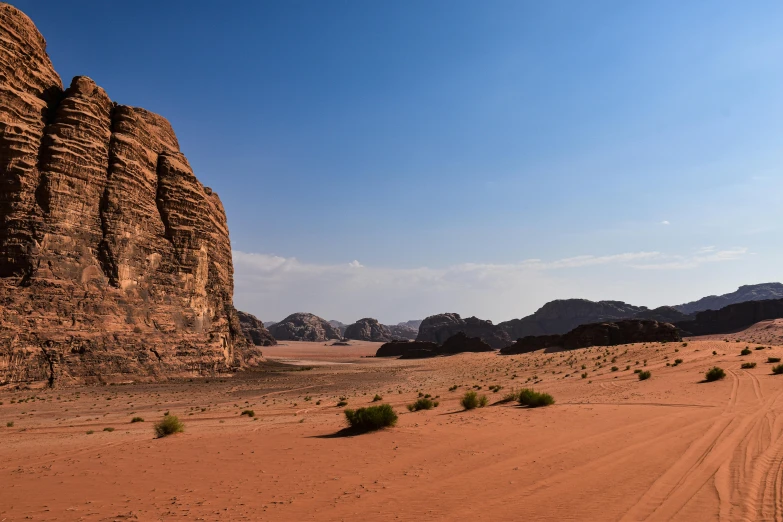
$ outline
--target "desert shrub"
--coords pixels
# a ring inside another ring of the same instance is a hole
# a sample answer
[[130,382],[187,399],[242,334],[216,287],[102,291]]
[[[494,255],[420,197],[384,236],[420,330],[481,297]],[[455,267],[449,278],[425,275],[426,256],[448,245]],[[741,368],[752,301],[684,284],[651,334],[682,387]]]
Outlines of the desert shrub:
[[497,402],[502,403],[514,402],[518,401],[519,397],[519,392],[514,390],[511,390],[505,394],[503,398],[499,401]]
[[141,417],[140,417],[136,416],[138,417],[133,417],[130,422],[133,423],[144,422],[144,419]]
[[636,374],[638,374],[642,372],[642,370],[640,369],[635,369],[634,372]]
[[674,364],[677,365],[682,364],[684,362],[683,359],[675,359],[675,360]]
[[706,372],[705,377],[706,381],[710,382],[718,380],[725,378],[726,375],[724,370],[716,366]]
[[783,364],[778,364],[780,365],[773,366],[772,369],[773,374],[783,374]]
[[619,370],[620,369],[616,366],[612,366],[611,369],[612,372],[615,372]]
[[384,398],[381,396],[382,395],[376,394],[373,399],[373,402],[377,402],[382,400]]
[[748,348],[744,348],[740,353],[742,356],[749,355],[753,352]]
[[184,424],[179,420],[177,416],[171,415],[166,415],[162,420],[154,425],[154,430],[156,437],[160,438],[177,433],[184,432]]
[[409,411],[418,411],[424,409],[428,410],[434,408],[436,403],[429,398],[423,397],[416,400],[413,404],[409,404],[407,407]]
[[458,386],[459,385],[454,385],[450,387],[449,387],[448,391],[453,391],[457,390]]
[[13,421],[9,421],[6,423],[6,427],[10,427],[8,428],[14,427],[14,423]]
[[754,349],[756,350],[763,350],[766,348],[763,346],[759,346]]
[[746,363],[742,363],[741,368],[744,369],[748,369],[755,368],[757,364],[758,363],[752,362],[748,362]]
[[651,372],[649,371],[641,371],[643,372],[639,372],[638,376],[640,381],[649,379],[651,376]]
[[339,407],[343,407],[347,405],[349,403],[345,400],[340,400],[337,404],[336,406]]
[[252,418],[256,416],[255,415],[254,410],[252,410],[246,409],[248,410],[244,410],[241,412],[241,416],[247,416]]
[[105,432],[112,432],[116,429],[112,427],[106,427],[102,430]]
[[584,373],[581,374],[581,377],[582,379],[586,379],[588,375],[585,371]]
[[89,435],[94,433],[94,431],[93,430],[89,430],[85,433]]
[[716,356],[714,355],[717,355],[717,351],[713,351],[712,354],[712,355]]
[[781,361],[781,358],[777,357],[768,357],[767,362],[770,363],[777,363]]
[[463,407],[467,410],[473,409],[479,407],[484,407],[488,402],[487,396],[483,395],[479,396],[475,391],[467,391],[463,397],[460,402]]
[[554,404],[555,400],[551,395],[547,393],[537,392],[532,389],[524,389],[520,391],[519,400],[520,405],[527,406],[532,408],[548,406]]
[[392,407],[386,403],[379,405],[360,408],[356,410],[346,409],[344,413],[349,426],[356,431],[365,432],[373,431],[393,426],[396,424],[398,418]]

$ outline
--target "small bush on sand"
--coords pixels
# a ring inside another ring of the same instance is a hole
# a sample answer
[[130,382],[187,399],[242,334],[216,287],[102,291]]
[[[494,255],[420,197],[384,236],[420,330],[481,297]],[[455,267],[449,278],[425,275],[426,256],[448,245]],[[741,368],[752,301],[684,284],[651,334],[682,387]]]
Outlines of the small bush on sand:
[[360,408],[356,410],[348,409],[344,411],[345,416],[351,428],[356,431],[365,432],[373,431],[393,426],[396,424],[398,418],[392,407],[386,403],[379,405]]
[[6,427],[10,427],[8,428],[14,427],[14,423],[13,421],[9,421],[6,423]]
[[773,374],[783,374],[783,364],[778,364],[780,365],[773,366],[772,369]]
[[94,433],[94,431],[93,430],[89,430],[85,433],[89,435],[90,435]]
[[133,417],[130,422],[133,423],[144,422],[144,419],[141,417],[140,417],[136,416],[138,417]]
[[348,403],[348,402],[344,400],[340,400],[337,404],[336,406],[339,407],[343,407],[347,405]]
[[157,438],[161,438],[170,435],[184,431],[184,424],[179,420],[177,416],[171,415],[166,415],[162,420],[154,425],[154,431]]
[[766,348],[763,346],[759,346],[754,348],[756,349],[754,350],[763,350]]
[[705,377],[706,381],[711,382],[719,380],[725,378],[726,375],[724,370],[719,367],[715,366],[706,372]]
[[517,402],[519,398],[519,391],[514,390],[510,390],[512,391],[507,392],[504,396],[498,403],[502,403]]
[[646,380],[650,378],[651,376],[651,372],[649,371],[643,371],[638,374],[640,382],[641,381]]
[[423,397],[416,400],[413,404],[409,404],[407,407],[409,411],[413,412],[414,411],[418,411],[424,409],[428,410],[436,407],[438,403],[428,398]]
[[384,398],[381,396],[382,395],[376,394],[373,399],[373,402],[377,402],[382,400]]
[[460,402],[463,407],[467,410],[473,409],[479,407],[484,407],[488,402],[487,396],[483,395],[479,396],[475,391],[467,391],[463,397]]
[[254,410],[251,410],[247,409],[249,410],[244,410],[241,412],[241,416],[247,416],[252,418],[256,416],[255,415]]
[[750,362],[746,363],[743,363],[741,366],[742,369],[751,369],[756,367],[757,363],[755,362]]
[[777,357],[768,357],[767,362],[770,363],[777,363],[781,361],[781,358]]
[[743,356],[749,355],[753,352],[750,349],[746,348],[742,350],[741,350],[740,354]]
[[615,372],[619,370],[620,369],[616,366],[612,366],[611,369],[612,372]]
[[105,432],[112,432],[116,429],[112,427],[106,427],[102,430]]
[[537,392],[532,389],[524,389],[520,391],[519,400],[520,405],[527,406],[532,408],[548,406],[554,404],[555,400],[551,395],[547,393]]

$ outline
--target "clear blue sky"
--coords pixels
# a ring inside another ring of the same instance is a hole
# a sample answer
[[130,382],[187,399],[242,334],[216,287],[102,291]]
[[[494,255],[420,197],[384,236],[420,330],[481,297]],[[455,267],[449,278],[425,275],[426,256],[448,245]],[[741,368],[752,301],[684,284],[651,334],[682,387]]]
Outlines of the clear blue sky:
[[199,179],[219,192],[227,210],[237,269],[236,304],[268,321],[302,310],[345,321],[372,315],[388,323],[448,311],[500,320],[524,316],[552,298],[618,299],[654,307],[734,290],[740,284],[781,280],[783,205],[783,2],[739,2],[325,1],[264,2],[32,1],[12,2],[30,16],[46,38],[54,65],[67,84],[75,74],[91,76],[117,102],[145,107],[169,118]]

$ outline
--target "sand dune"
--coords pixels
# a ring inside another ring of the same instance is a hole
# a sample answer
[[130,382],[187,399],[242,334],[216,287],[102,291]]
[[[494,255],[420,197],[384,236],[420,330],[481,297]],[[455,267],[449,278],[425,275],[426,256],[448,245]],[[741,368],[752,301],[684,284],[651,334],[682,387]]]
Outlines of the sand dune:
[[[740,357],[741,343],[713,340],[600,348],[547,354],[542,352],[506,357],[485,353],[409,361],[363,358],[379,345],[360,342],[346,348],[299,342],[267,350],[267,356],[353,364],[314,366],[296,371],[274,364],[263,370],[230,378],[138,385],[46,390],[0,390],[0,419],[3,423],[0,450],[0,520],[135,520],[406,520],[773,520],[783,518],[783,376],[772,375],[766,357],[783,357],[783,347],[765,348]],[[348,438],[339,436],[345,420],[337,400],[345,396],[351,408],[370,404],[376,392],[400,414],[397,428]],[[555,406],[529,410],[508,403],[465,412],[459,405],[459,396],[475,385],[495,403],[506,391],[535,383],[535,388],[555,395]],[[152,425],[167,410],[185,422],[186,433],[153,440]],[[412,413],[404,409],[420,392],[439,396],[439,408]],[[705,370],[716,364],[728,371],[724,381],[702,383]],[[653,378],[640,382],[633,369],[650,369]],[[758,362],[754,369],[740,370],[741,362]],[[243,409],[254,409],[255,420],[239,414]],[[504,387],[496,394],[486,389],[495,383]],[[142,416],[146,422],[130,424],[132,416]]]

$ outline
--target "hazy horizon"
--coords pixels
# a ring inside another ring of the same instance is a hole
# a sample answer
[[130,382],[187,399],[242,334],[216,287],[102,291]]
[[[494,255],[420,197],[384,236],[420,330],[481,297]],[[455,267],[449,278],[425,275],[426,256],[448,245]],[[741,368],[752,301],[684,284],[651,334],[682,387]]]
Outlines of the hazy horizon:
[[268,321],[300,310],[346,322],[369,316],[390,324],[448,311],[499,321],[526,316],[553,299],[619,300],[652,308],[730,292],[742,285],[780,280],[782,200],[783,76],[778,57],[783,49],[783,4],[772,2],[739,3],[515,2],[284,2],[229,3],[216,10],[207,2],[55,3],[11,2],[31,17],[47,40],[49,53],[66,86],[76,73],[90,76],[120,103],[145,107],[169,119],[198,178],[221,196],[228,216],[236,271],[235,306]]

